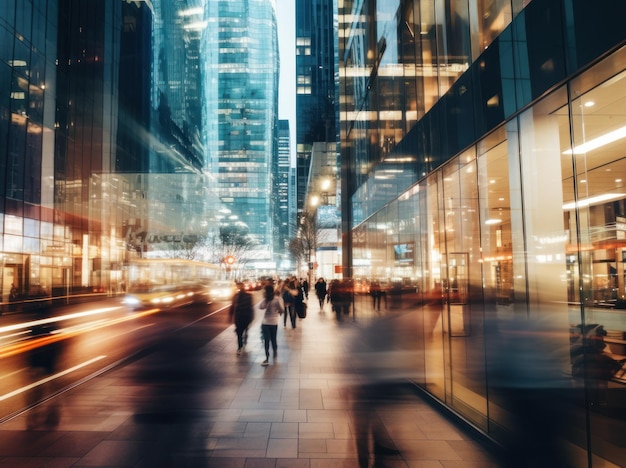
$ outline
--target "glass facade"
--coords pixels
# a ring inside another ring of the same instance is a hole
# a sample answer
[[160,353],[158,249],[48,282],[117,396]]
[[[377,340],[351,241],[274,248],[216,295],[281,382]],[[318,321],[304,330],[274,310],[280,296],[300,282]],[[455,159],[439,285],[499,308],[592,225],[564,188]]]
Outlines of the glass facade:
[[[154,0],[149,2],[58,0],[7,0],[0,3],[0,238],[2,311],[19,309],[9,301],[11,289],[16,289],[22,305],[42,298],[119,293],[136,259],[202,256],[201,260],[219,263],[223,255],[215,246],[223,223],[243,222],[252,227],[255,240],[272,246],[271,176],[278,162],[277,86],[278,66],[274,6],[271,0],[243,2],[207,2],[196,0]],[[199,239],[209,245],[198,254]]]
[[291,165],[291,145],[289,120],[279,120],[278,148],[278,156],[277,167],[273,168],[274,177],[273,202],[276,206],[274,223],[275,229],[275,233],[274,238],[276,242],[274,249],[275,253],[280,254],[283,259],[287,258],[289,239],[293,236],[295,217],[295,213],[292,213],[289,208],[289,173]]
[[238,224],[249,232],[258,249],[256,253],[260,260],[272,260],[271,251],[267,246],[273,246],[273,208],[270,202],[273,185],[273,168],[278,166],[278,87],[279,65],[275,9],[272,2],[268,0],[220,0],[205,3],[205,16],[208,22],[203,39],[206,60],[205,83],[205,120],[209,123],[205,137],[208,150],[208,164],[216,178],[218,195],[226,213],[222,222]]
[[[528,2],[442,2],[436,1],[344,2],[340,17],[342,32],[342,158],[344,201],[344,230],[352,256],[344,259],[344,268],[354,279],[375,280],[387,286],[390,306],[401,310],[421,358],[413,362],[414,383],[490,439],[524,456],[546,443],[565,466],[622,466],[626,455],[624,442],[626,381],[621,361],[626,357],[625,275],[626,167],[623,162],[626,37],[619,21],[607,18],[624,15],[626,6],[612,1],[600,8],[581,1],[535,0]],[[523,435],[536,435],[520,448]]]
[[338,142],[338,58],[337,27],[336,23],[337,11],[337,0],[296,0],[296,105],[297,207],[299,215],[306,209],[305,201],[309,187],[312,152],[314,143]]

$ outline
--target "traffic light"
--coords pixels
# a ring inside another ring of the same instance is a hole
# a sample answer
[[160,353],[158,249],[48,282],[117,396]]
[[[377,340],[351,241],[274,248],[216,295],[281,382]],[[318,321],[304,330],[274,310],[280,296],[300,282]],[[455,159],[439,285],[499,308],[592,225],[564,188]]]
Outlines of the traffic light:
[[236,260],[234,256],[230,255],[229,255],[224,258],[224,263],[226,263],[228,265],[232,265],[234,264]]

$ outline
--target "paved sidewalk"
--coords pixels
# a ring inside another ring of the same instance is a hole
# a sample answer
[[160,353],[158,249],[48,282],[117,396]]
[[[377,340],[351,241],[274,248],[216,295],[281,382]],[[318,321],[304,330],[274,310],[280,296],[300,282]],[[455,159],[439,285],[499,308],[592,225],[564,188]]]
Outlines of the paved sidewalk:
[[[177,467],[358,467],[353,426],[347,394],[348,377],[344,374],[347,344],[360,325],[350,319],[338,324],[329,309],[321,314],[315,300],[311,300],[307,318],[298,322],[296,330],[278,325],[278,357],[266,367],[261,366],[264,355],[260,334],[260,313],[252,326],[245,351],[239,356],[232,326],[210,342],[202,341],[201,332],[197,331],[173,340],[174,346],[144,357],[141,361],[103,375],[91,382],[65,394],[30,414],[21,416],[0,426],[0,466],[5,467]],[[481,445],[415,395],[385,407],[379,414],[401,454],[386,457],[376,466],[433,468],[474,467],[486,468],[499,466]]]

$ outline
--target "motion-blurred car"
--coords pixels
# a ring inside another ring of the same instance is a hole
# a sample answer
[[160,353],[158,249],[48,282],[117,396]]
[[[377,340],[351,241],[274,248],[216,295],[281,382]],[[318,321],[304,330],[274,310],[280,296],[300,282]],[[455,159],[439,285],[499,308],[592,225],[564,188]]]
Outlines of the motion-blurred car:
[[258,281],[254,279],[247,279],[243,280],[244,289],[247,291],[253,291],[260,290],[261,288],[261,283]]
[[208,296],[210,301],[228,301],[232,299],[234,295],[237,291],[237,287],[235,282],[231,280],[215,280],[209,283],[208,290]]
[[206,288],[201,285],[192,283],[187,284],[148,286],[138,286],[130,289],[124,298],[123,302],[134,309],[149,308],[166,308],[179,307],[193,303],[209,301]]

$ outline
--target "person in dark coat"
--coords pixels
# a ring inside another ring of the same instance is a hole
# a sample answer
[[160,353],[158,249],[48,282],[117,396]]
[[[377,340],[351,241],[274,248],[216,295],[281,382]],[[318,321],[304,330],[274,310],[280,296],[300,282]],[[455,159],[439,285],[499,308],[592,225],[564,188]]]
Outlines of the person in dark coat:
[[337,321],[342,321],[342,315],[349,315],[351,305],[353,301],[353,289],[351,281],[348,279],[344,279],[340,280],[332,280],[329,295],[331,304],[336,315]]
[[239,282],[237,283],[238,291],[233,298],[230,310],[230,316],[235,325],[235,331],[237,335],[238,349],[236,353],[240,355],[247,340],[247,330],[254,317],[254,313],[252,295],[245,291],[243,283]]
[[283,318],[283,327],[285,328],[287,324],[287,317],[289,317],[291,323],[293,328],[295,328],[296,317],[295,304],[295,296],[298,294],[296,288],[295,280],[293,279],[286,280],[283,286],[282,291],[282,297],[284,305],[285,311]]
[[299,285],[296,280],[296,289],[297,293],[295,297],[294,296],[294,301],[293,308],[295,312],[294,316],[292,320],[292,328],[296,328],[296,317],[303,318],[306,316],[306,309],[307,305],[305,302],[305,297],[303,289],[300,284]]
[[327,284],[322,276],[320,277],[315,284],[315,289],[316,295],[318,299],[320,307],[320,312],[323,311],[324,302],[326,298],[327,292]]

